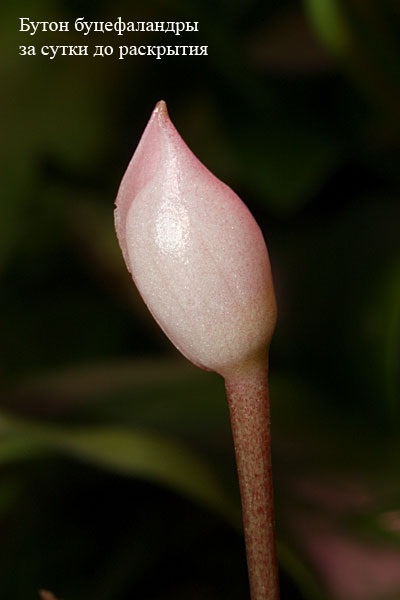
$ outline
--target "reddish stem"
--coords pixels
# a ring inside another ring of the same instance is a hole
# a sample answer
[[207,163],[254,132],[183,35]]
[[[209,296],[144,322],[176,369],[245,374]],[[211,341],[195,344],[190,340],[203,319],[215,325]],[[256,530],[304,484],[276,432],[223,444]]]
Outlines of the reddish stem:
[[273,493],[270,442],[270,416],[268,378],[268,367],[256,365],[244,371],[231,375],[225,379],[235,450],[241,497],[251,600],[279,600],[279,593],[273,503]]

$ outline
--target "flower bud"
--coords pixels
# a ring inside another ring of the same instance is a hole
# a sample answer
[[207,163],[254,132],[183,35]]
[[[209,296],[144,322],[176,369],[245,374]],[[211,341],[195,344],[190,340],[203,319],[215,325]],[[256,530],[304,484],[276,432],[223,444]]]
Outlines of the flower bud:
[[116,203],[115,224],[120,245],[128,268],[147,306],[168,337],[185,356],[200,367],[225,375],[230,371],[266,356],[276,320],[276,307],[268,253],[261,231],[248,209],[234,192],[211,173],[194,155],[182,139],[169,118],[165,103],[161,100],[155,108],[121,183]]

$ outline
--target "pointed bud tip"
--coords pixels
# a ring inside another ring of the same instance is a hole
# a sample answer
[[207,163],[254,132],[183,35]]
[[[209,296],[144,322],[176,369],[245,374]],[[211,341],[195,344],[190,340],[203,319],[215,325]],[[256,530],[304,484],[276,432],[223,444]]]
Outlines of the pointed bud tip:
[[166,102],[163,100],[159,100],[161,101],[158,101],[153,112],[154,115],[158,115],[160,119],[168,119],[169,117],[167,106]]

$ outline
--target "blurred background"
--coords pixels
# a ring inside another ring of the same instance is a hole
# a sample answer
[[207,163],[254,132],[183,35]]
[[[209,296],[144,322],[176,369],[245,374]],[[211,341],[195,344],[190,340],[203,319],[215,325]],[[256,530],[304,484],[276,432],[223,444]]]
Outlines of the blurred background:
[[[125,269],[113,229],[113,204],[122,175],[157,100],[166,99],[175,127],[204,164],[243,198],[263,228],[271,258],[279,306],[279,321],[271,352],[272,433],[278,540],[283,600],[398,600],[400,596],[400,407],[399,384],[400,280],[399,223],[400,10],[396,0],[282,0],[195,0],[137,1],[21,0],[1,3],[1,84],[0,352],[0,597],[21,600],[39,597],[39,588],[52,590],[61,600],[231,600],[249,598],[232,443],[222,380],[189,365],[168,342],[148,314]],[[207,45],[208,56],[100,58],[39,55],[41,45]],[[79,34],[72,27],[78,17],[93,21],[199,21],[198,32],[184,33]],[[18,30],[21,16],[34,21],[71,21],[69,33],[38,32],[33,37]],[[19,45],[36,46],[37,56],[19,56]]]

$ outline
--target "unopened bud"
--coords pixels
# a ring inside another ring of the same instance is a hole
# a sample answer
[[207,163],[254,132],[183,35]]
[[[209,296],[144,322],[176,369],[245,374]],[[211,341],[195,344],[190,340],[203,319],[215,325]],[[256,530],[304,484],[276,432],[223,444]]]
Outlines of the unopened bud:
[[276,306],[268,253],[261,231],[248,209],[234,192],[211,173],[194,155],[182,139],[169,118],[165,103],[161,100],[155,108],[121,183],[116,203],[115,222],[119,242],[128,268],[147,306],[168,337],[185,356],[200,367],[218,372],[224,376],[231,371],[266,356],[276,321]]

